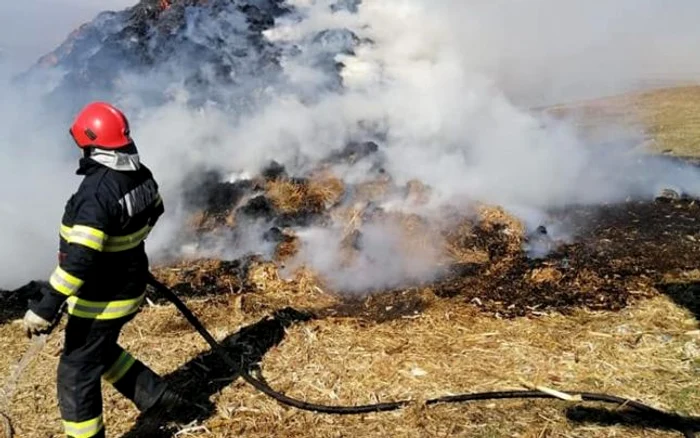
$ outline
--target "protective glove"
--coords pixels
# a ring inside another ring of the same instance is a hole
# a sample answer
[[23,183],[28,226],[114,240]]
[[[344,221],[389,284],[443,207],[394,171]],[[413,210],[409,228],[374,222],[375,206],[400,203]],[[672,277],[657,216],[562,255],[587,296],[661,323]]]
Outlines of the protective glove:
[[50,331],[52,324],[51,322],[46,320],[35,313],[31,310],[28,310],[25,314],[23,321],[23,325],[26,335],[30,338]]
[[[61,312],[66,300],[66,296],[57,292],[47,283],[42,282],[38,284],[38,290],[40,293],[40,300],[30,299],[28,308],[33,314],[35,318],[38,317],[45,321],[49,321],[51,325],[55,325],[60,318]],[[26,319],[30,313],[28,311],[25,317]]]

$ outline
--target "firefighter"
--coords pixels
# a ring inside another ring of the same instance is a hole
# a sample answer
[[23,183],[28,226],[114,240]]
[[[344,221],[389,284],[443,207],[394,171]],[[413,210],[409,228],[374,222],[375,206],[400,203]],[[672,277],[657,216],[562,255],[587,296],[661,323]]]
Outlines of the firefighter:
[[121,111],[108,103],[95,102],[86,106],[77,116],[69,132],[82,153],[77,174],[84,177],[77,191],[66,203],[59,235],[59,259],[40,300],[31,302],[24,318],[24,327],[29,337],[48,332],[64,306],[68,314],[65,330],[65,342],[58,366],[57,379],[58,402],[66,435],[75,438],[104,437],[101,385],[103,379],[132,401],[140,411],[161,412],[181,406],[182,398],[167,386],[162,378],[118,345],[121,328],[134,317],[144,299],[149,265],[143,242],[165,210],[152,172],[140,161],[137,149],[130,135],[128,120]]

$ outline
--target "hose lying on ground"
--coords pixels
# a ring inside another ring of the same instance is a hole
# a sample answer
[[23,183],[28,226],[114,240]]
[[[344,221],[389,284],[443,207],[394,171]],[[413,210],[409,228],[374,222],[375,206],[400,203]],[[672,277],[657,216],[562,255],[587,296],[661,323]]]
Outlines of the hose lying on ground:
[[[222,346],[216,341],[199,320],[171,290],[153,277],[148,282],[173,303],[180,312],[229,367],[238,371],[242,378],[257,390],[285,405],[299,409],[321,413],[345,415],[397,410],[408,405],[413,401],[405,400],[365,405],[349,406],[331,406],[312,403],[292,398],[272,389],[262,377],[258,378],[253,377],[248,369],[240,362],[235,361]],[[657,409],[639,402],[607,394],[591,393],[565,392],[571,396],[577,396],[584,401],[611,403],[631,408],[654,417],[676,430],[683,433],[686,438],[694,438],[695,434],[691,425],[681,417]],[[555,395],[540,391],[524,390],[520,391],[510,391],[488,392],[455,395],[436,398],[425,401],[425,405],[433,405],[443,403],[458,403],[472,401],[502,399],[531,399],[560,398]]]

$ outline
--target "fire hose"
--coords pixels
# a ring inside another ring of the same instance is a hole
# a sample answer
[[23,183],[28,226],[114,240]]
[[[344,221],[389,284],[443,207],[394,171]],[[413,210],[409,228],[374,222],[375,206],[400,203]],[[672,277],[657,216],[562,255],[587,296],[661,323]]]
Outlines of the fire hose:
[[[241,361],[237,361],[230,356],[225,348],[216,340],[176,294],[170,289],[151,276],[148,282],[179,310],[186,319],[230,368],[238,371],[239,375],[252,387],[282,404],[298,409],[317,413],[345,415],[392,411],[407,407],[412,401],[406,400],[354,406],[322,405],[292,398],[271,388],[258,370],[258,378],[254,377]],[[424,401],[425,406],[447,403],[460,403],[474,401],[505,399],[565,399],[614,404],[633,409],[657,419],[683,434],[687,438],[695,438],[695,427],[678,415],[668,413],[636,401],[608,394],[581,392],[562,392],[535,390],[517,390],[460,394],[435,398]]]

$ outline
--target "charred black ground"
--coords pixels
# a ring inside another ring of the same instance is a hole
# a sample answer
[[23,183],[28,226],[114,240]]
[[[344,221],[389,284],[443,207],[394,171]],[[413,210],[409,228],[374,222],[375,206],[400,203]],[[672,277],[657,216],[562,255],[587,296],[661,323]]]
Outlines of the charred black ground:
[[[503,233],[498,230],[477,232],[472,244],[488,249],[490,260],[485,264],[454,264],[444,278],[426,287],[439,297],[453,299],[476,307],[485,312],[502,317],[524,316],[549,311],[568,312],[577,308],[597,310],[620,310],[636,299],[654,296],[664,277],[695,269],[700,252],[700,208],[695,201],[665,201],[635,202],[596,208],[576,208],[558,213],[579,224],[576,243],[562,246],[543,259],[530,259],[524,254],[508,254]],[[379,321],[412,314],[427,305],[415,291],[404,290],[371,296],[361,300],[348,300],[338,307],[338,313],[344,315],[355,314]],[[677,291],[687,292],[688,286],[677,285],[673,288],[661,288],[662,293]],[[691,311],[698,298],[689,299],[686,293],[685,301]]]
[[39,300],[41,297],[41,288],[49,284],[36,281],[32,281],[16,290],[10,291],[0,290],[0,301],[2,304],[0,307],[0,324],[8,322],[22,317],[26,311],[30,300]]
[[520,253],[511,259],[501,257],[503,245],[497,235],[484,236],[492,259],[486,266],[469,268],[466,272],[457,272],[436,287],[436,294],[446,297],[457,297],[473,304],[486,311],[503,316],[520,316],[547,310],[568,311],[579,306],[596,310],[618,310],[628,305],[633,298],[656,294],[655,286],[664,276],[678,274],[696,267],[700,251],[698,222],[700,218],[700,208],[695,200],[658,200],[654,202],[635,202],[592,208],[574,208],[552,213],[557,217],[577,227],[574,243],[561,246],[543,259],[531,259]]

